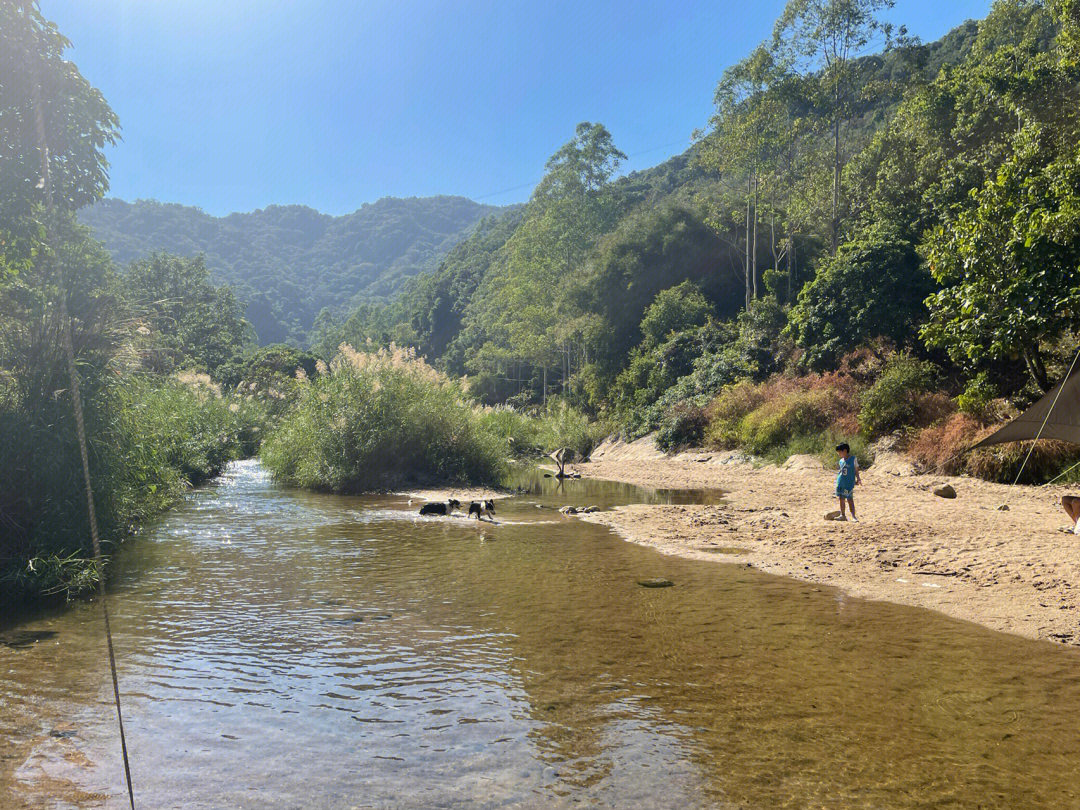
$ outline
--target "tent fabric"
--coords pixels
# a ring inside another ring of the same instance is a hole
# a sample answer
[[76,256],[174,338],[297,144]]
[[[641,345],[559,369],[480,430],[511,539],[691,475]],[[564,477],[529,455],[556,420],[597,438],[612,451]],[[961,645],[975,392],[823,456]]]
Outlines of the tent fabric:
[[1020,415],[973,447],[981,447],[1015,441],[1032,440],[1036,438],[1058,440],[1080,444],[1080,368],[1075,368],[1068,377]]

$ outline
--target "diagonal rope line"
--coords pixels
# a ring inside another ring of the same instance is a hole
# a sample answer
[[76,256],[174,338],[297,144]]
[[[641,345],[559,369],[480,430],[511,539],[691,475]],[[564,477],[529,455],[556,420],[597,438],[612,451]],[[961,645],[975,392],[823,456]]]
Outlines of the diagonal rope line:
[[1035,437],[1013,482],[1014,487],[1017,484],[1034,450],[1036,445],[1044,430],[1066,384],[1072,374],[1078,359],[1080,359],[1080,350],[1079,348],[1065,376],[1062,381]]
[[[72,335],[72,324],[67,305],[66,277],[62,261],[54,264],[58,273],[62,339],[71,389],[71,397],[81,458],[94,560],[98,576],[98,591],[102,610],[108,655],[127,791],[131,810],[135,810],[135,801],[121,703],[116,661],[107,602],[103,560],[89,465],[88,449],[78,371],[76,366]],[[44,242],[50,258],[56,256],[51,251],[51,236],[56,230],[55,210],[50,168],[50,155],[40,93],[41,83],[34,54],[28,54],[28,61],[35,80],[32,85],[35,125],[41,161],[41,179],[46,201],[47,222]],[[35,30],[25,4],[21,9],[29,29]]]
[[98,575],[98,591],[102,609],[114,698],[118,722],[125,777],[131,810],[136,810],[121,704],[116,662],[105,589],[105,575],[89,467],[88,452],[78,374],[73,349],[71,322],[66,303],[66,291],[62,288],[60,294],[63,340],[71,386],[71,394],[82,464],[94,559]]

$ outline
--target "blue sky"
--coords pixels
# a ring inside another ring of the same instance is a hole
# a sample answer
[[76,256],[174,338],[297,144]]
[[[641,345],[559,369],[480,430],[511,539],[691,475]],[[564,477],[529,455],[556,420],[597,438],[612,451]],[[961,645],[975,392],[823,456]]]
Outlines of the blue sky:
[[[723,70],[768,36],[785,0],[691,3],[575,0],[516,1],[348,0],[41,0],[42,10],[74,44],[71,57],[111,103],[123,126],[123,141],[110,151],[112,196],[181,202],[218,214],[296,202],[339,215],[381,197],[458,194],[498,205],[526,199],[548,156],[570,138],[578,121],[602,121],[629,158],[625,169],[645,168],[683,150],[711,113],[713,89]],[[985,16],[991,0],[899,0],[889,16],[928,42],[964,20]]]

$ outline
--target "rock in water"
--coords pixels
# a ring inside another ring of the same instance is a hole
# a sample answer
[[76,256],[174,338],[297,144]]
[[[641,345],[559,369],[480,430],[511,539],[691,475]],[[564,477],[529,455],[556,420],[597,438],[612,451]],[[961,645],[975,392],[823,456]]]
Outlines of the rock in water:
[[933,489],[933,494],[939,497],[950,499],[954,499],[958,496],[955,490],[951,485],[947,484]]
[[648,588],[659,588],[670,587],[675,584],[671,581],[666,579],[657,578],[653,579],[638,580],[637,582],[640,586]]
[[574,515],[578,513],[578,508],[574,506],[564,506],[559,509],[560,513],[567,515]]

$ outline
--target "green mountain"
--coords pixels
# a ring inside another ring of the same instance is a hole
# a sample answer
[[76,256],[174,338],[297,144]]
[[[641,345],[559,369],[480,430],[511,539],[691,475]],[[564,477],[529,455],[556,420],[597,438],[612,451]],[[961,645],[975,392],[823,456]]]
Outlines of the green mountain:
[[203,254],[215,281],[230,284],[247,307],[247,315],[263,344],[290,340],[303,341],[322,308],[344,312],[364,301],[384,299],[393,295],[407,278],[436,269],[445,255],[470,234],[480,219],[501,209],[454,196],[420,198],[384,198],[343,216],[329,216],[304,206],[272,206],[252,212],[215,217],[198,208],[149,200],[130,202],[109,198],[81,212],[80,217],[121,266],[158,250],[184,256]]

